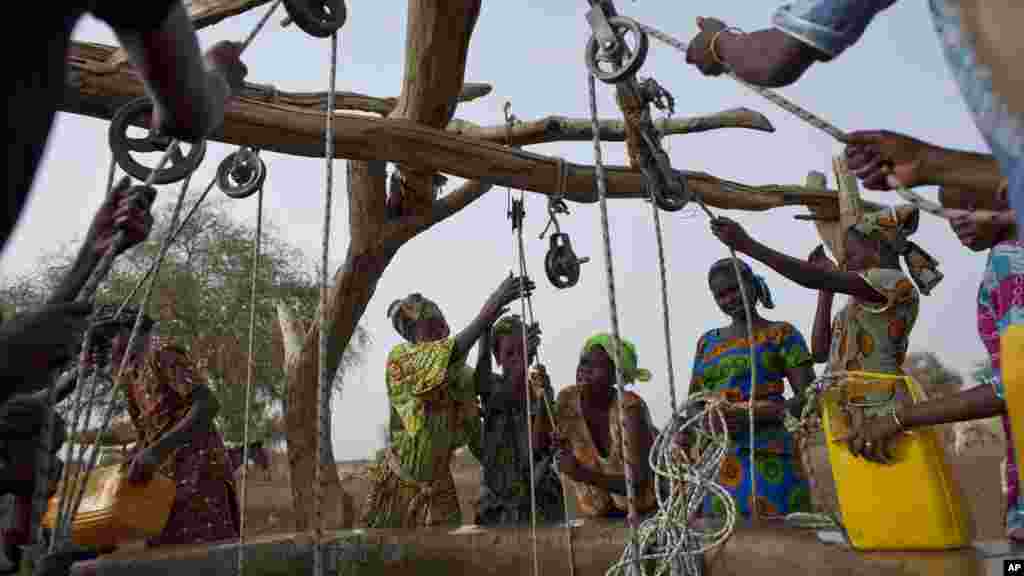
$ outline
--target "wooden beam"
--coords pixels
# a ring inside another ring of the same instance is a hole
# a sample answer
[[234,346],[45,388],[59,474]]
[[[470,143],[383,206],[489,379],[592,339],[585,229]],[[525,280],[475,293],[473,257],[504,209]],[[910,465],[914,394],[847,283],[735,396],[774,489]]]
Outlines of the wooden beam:
[[[359,160],[382,160],[413,167],[428,173],[438,172],[549,195],[559,193],[561,160],[399,119],[385,119],[349,114],[335,113],[335,157]],[[228,104],[224,125],[210,139],[236,145],[247,145],[285,154],[315,158],[323,157],[323,112],[308,108],[264,101],[242,96]],[[108,74],[96,69],[109,47],[76,43],[71,50],[69,89],[60,110],[109,120],[119,106],[145,93],[141,82],[126,66]],[[788,205],[836,206],[837,194],[834,190],[809,188],[802,186],[751,186],[719,179],[706,173],[679,171],[708,205],[724,209],[761,211]],[[590,203],[597,201],[593,167],[565,162],[566,173],[564,195],[567,201]],[[645,198],[641,173],[621,166],[609,166],[608,170],[610,198]]]

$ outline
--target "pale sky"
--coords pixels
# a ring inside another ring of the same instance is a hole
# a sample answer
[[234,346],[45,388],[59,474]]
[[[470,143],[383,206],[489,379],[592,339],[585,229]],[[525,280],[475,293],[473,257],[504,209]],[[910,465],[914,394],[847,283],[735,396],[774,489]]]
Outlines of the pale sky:
[[[384,315],[389,302],[416,290],[439,302],[455,332],[471,321],[490,293],[515,266],[514,237],[505,213],[506,189],[496,188],[472,206],[404,247],[385,273],[362,321],[374,338],[364,369],[349,376],[342,396],[334,401],[333,436],[336,459],[366,458],[379,446],[377,429],[387,416],[383,366],[388,350],[401,341]],[[871,25],[860,43],[831,63],[817,65],[797,84],[781,93],[846,130],[886,128],[948,147],[988,152],[944,63],[924,0],[898,2]],[[501,124],[503,103],[511,100],[513,113],[525,121],[553,114],[587,118],[588,110],[583,51],[589,32],[585,19],[586,4],[529,0],[520,2],[485,2],[470,45],[465,81],[492,83],[491,96],[460,106],[455,116],[480,124]],[[668,144],[674,168],[698,170],[749,184],[799,184],[812,169],[831,175],[831,158],[842,146],[727,78],[705,79],[674,50],[653,39],[641,76],[653,76],[676,97],[677,117],[704,114],[741,106],[763,112],[777,128],[775,134],[735,130],[672,137]],[[107,122],[58,113],[45,160],[37,174],[32,198],[0,263],[0,275],[25,273],[45,250],[81,238],[103,195],[108,161]],[[547,243],[536,238],[546,222],[545,198],[528,193],[525,225],[529,271],[538,284],[533,304],[545,334],[541,354],[557,389],[573,383],[579,347],[590,334],[610,329],[598,205],[570,205],[571,215],[561,221],[579,255],[591,257],[576,287],[559,291],[549,284],[542,269]],[[638,346],[640,365],[651,370],[655,378],[634,388],[649,404],[656,424],[664,424],[670,412],[656,250],[650,206],[636,199],[609,203],[621,331]],[[922,303],[920,316],[911,336],[911,351],[933,350],[948,365],[965,372],[985,355],[975,325],[975,300],[986,256],[963,249],[945,222],[923,213],[915,241],[940,260],[945,279]],[[692,208],[664,216],[676,385],[682,395],[688,383],[695,345],[701,334],[726,322],[707,289],[706,270],[728,250],[711,235],[706,217]],[[400,90],[406,11],[403,2],[350,2],[348,20],[339,38],[338,89],[392,97]],[[265,212],[286,239],[319,263],[324,199],[324,161],[263,153],[268,169]],[[244,56],[251,82],[272,83],[284,91],[326,91],[330,43],[278,25],[281,8]],[[715,16],[748,31],[768,26],[775,3],[723,0],[699,6],[681,2],[617,2],[619,12],[687,41],[696,33],[696,16]],[[728,212],[757,239],[795,257],[804,258],[820,241],[811,223],[792,219],[802,207],[759,213]],[[809,339],[817,295],[752,262],[756,271],[766,276],[777,305],[767,318],[790,321]],[[331,260],[339,263],[348,244],[345,161],[336,161]],[[246,37],[266,6],[200,32],[201,46]],[[532,146],[531,151],[592,165],[593,148],[588,142]],[[212,142],[192,186],[203,187],[232,147]],[[110,29],[93,19],[84,19],[74,33],[77,40],[117,44]],[[611,87],[598,83],[599,111],[603,118],[620,118]],[[234,216],[253,221],[256,197],[229,205]],[[602,148],[606,163],[626,164],[623,144],[610,143]],[[899,197],[865,190],[865,198],[894,204]],[[160,201],[173,202],[177,187],[162,187]]]

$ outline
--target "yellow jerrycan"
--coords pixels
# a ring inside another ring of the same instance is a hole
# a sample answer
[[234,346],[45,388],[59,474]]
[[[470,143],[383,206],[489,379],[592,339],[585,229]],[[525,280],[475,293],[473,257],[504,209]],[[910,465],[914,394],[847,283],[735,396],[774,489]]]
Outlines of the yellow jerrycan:
[[1022,449],[1024,445],[1024,325],[1011,325],[1001,338],[1001,376],[1013,443],[1016,453],[1016,458],[1021,485],[1024,486],[1024,463]]
[[[71,539],[75,544],[101,550],[110,550],[116,548],[120,542],[158,536],[168,521],[177,490],[174,481],[159,472],[146,484],[131,484],[126,480],[127,467],[126,463],[94,469],[88,476],[81,504],[73,520],[71,528]],[[58,510],[61,486],[56,495],[50,499],[48,509],[42,520],[43,526],[53,529]],[[72,488],[80,483],[76,473]]]
[[866,418],[890,413],[893,403],[920,402],[926,395],[913,379],[900,375],[859,372],[845,372],[833,375],[833,384],[825,388],[820,395],[822,422],[842,519],[852,546],[859,550],[929,550],[954,549],[969,546],[971,539],[971,523],[962,506],[960,490],[953,477],[937,429],[929,427],[911,431],[892,441],[891,450],[894,460],[892,464],[877,464],[851,454],[846,443],[835,441],[847,433],[851,416],[860,410]]

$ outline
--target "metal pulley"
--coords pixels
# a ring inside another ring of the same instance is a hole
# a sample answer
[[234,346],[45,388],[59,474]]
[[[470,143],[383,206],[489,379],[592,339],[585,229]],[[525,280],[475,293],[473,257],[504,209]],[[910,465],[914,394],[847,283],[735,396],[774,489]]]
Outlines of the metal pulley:
[[217,168],[217,185],[226,195],[234,199],[242,199],[250,197],[262,188],[266,177],[266,167],[255,148],[243,147],[225,158]]
[[[153,104],[149,97],[140,97],[123,106],[112,119],[108,133],[108,139],[115,161],[127,174],[141,181],[147,181],[153,170],[136,161],[131,155],[132,152],[142,153],[163,152],[171,145],[172,138],[165,136],[154,136],[151,131],[145,138],[133,138],[128,136],[128,129],[133,125],[145,125],[147,118],[152,114]],[[182,154],[179,146],[175,146],[170,155],[167,167],[157,171],[152,184],[169,184],[183,180],[200,165],[205,156],[206,144],[204,140],[191,145],[188,155]]]
[[545,257],[545,270],[549,280],[556,288],[563,289],[571,287],[577,284],[580,276],[580,265],[589,261],[588,257],[578,258],[572,248],[568,234],[556,231],[550,238],[549,249]]
[[634,75],[644,64],[650,43],[647,36],[637,22],[625,17],[615,16],[606,18],[603,11],[597,6],[587,12],[587,18],[594,32],[587,42],[585,53],[585,61],[588,68],[594,76],[603,82],[610,84],[618,83]]
[[313,37],[322,38],[329,37],[343,26],[347,17],[347,10],[344,0],[283,0],[288,17],[282,24],[286,25],[293,22],[302,30]]

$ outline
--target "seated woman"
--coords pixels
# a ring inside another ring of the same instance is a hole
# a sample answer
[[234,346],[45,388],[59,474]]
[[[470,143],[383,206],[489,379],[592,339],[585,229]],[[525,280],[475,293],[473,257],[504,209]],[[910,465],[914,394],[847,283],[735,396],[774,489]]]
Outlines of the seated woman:
[[[587,340],[582,349],[576,375],[576,384],[563,389],[558,394],[556,412],[562,450],[558,456],[559,470],[575,493],[577,510],[583,515],[624,517],[628,510],[625,467],[629,465],[634,487],[636,509],[639,514],[650,512],[656,507],[653,472],[650,467],[648,456],[656,434],[647,406],[640,396],[629,390],[622,399],[617,394],[612,336],[606,333],[596,335]],[[624,384],[649,381],[650,372],[637,368],[638,357],[634,344],[622,339],[620,346]],[[619,423],[619,410],[625,410],[625,432],[629,452],[623,455]]]
[[479,451],[479,415],[473,378],[466,370],[465,358],[484,330],[495,322],[507,305],[533,289],[532,281],[509,276],[492,294],[473,321],[453,338],[439,306],[417,293],[392,303],[387,311],[394,327],[407,342],[395,346],[388,354],[386,380],[391,413],[390,442],[371,471],[371,486],[364,510],[363,524],[371,528],[408,528],[445,524],[460,525],[461,513],[450,466],[451,458],[455,449],[476,439],[475,454]]
[[[746,315],[732,258],[725,258],[712,265],[708,274],[710,289],[717,305],[731,320],[730,325],[706,331],[697,343],[690,390],[719,393],[730,403],[725,412],[730,438],[730,453],[721,468],[719,481],[735,500],[738,514],[750,517],[752,494],[751,443],[756,461],[757,509],[759,517],[772,517],[811,510],[809,486],[796,457],[793,437],[783,426],[787,405],[783,399],[786,379],[795,395],[788,408],[799,417],[805,387],[814,380],[813,362],[803,336],[791,323],[766,320],[757,312],[756,305],[761,304],[770,309],[774,306],[767,284],[762,277],[755,275],[748,264],[737,259],[743,280],[743,288],[750,302],[756,355],[755,439],[751,442],[747,408],[751,390],[750,340]],[[712,494],[705,501],[704,514],[720,516],[724,514],[723,501]]]
[[1006,410],[1000,367],[1000,337],[1009,325],[1024,319],[1024,302],[1013,294],[1015,287],[1024,281],[1024,242],[1018,239],[1015,224],[1015,214],[1010,210],[1004,194],[994,205],[995,210],[975,210],[949,209],[952,203],[949,190],[941,189],[940,199],[948,211],[952,228],[965,246],[974,251],[990,250],[977,301],[977,317],[979,334],[988,352],[994,375],[992,384],[983,384],[957,393],[914,405],[903,405],[889,416],[866,421],[863,427],[851,430],[849,441],[852,450],[876,461],[884,461],[888,451],[888,443],[904,430],[934,425],[985,418],[1001,415],[1007,446],[1006,468],[1003,472],[1007,488],[1006,525],[1007,537],[1024,543],[1024,496],[1020,492],[1011,426]]
[[[551,462],[554,447],[552,441],[552,418],[547,409],[553,405],[554,394],[542,365],[529,376],[530,409],[528,426],[527,419],[527,367],[539,340],[539,331],[534,327],[524,332],[525,327],[519,316],[509,315],[501,319],[479,339],[477,373],[483,378],[476,383],[483,416],[479,461],[482,467],[481,492],[475,523],[481,525],[515,524],[530,522],[532,515],[530,446],[532,446],[534,482],[538,522],[562,522],[565,514],[561,482]],[[492,353],[501,369],[501,374],[492,374],[490,369]],[[528,431],[532,431],[532,439],[527,436]]]

